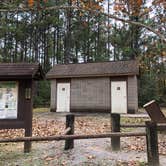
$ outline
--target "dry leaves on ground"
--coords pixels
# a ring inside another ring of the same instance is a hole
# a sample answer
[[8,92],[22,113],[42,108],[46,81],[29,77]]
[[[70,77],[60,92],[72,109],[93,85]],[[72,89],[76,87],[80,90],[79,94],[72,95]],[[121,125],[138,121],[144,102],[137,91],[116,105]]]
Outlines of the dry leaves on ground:
[[[99,117],[90,117],[86,116],[84,117],[76,117],[75,126],[75,133],[78,134],[96,134],[110,132],[111,130],[110,123],[110,119],[105,117],[101,118],[101,116]],[[45,118],[36,117],[38,118],[33,118],[33,136],[48,136],[59,135],[63,134],[63,133],[65,129],[65,121],[56,119],[54,121],[51,117],[50,120],[48,117],[44,119]],[[122,141],[122,147],[127,151],[133,150],[136,151],[140,152],[142,151],[146,151],[146,141],[144,137],[132,137],[128,138],[123,138]],[[3,138],[10,138],[23,137],[24,135],[24,130],[22,129],[12,129],[8,130],[6,129],[4,130],[0,130],[0,137]],[[165,155],[166,155],[166,135],[162,134],[163,135],[159,135],[159,153]]]

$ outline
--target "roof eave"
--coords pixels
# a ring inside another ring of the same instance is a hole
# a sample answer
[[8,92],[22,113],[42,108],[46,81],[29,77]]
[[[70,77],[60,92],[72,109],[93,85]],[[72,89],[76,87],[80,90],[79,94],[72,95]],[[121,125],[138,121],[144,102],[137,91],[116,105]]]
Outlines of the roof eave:
[[51,79],[66,78],[80,78],[85,77],[83,78],[90,77],[111,77],[126,76],[132,76],[136,75],[136,76],[140,74],[138,73],[120,73],[122,74],[119,73],[117,74],[105,74],[99,75],[101,74],[88,75],[84,74],[86,75],[53,75],[49,74],[51,75],[46,75],[46,79],[51,80]]
[[16,75],[18,76],[12,75],[8,75],[6,76],[0,76],[0,80],[15,80],[28,79],[33,79],[32,76],[33,75]]

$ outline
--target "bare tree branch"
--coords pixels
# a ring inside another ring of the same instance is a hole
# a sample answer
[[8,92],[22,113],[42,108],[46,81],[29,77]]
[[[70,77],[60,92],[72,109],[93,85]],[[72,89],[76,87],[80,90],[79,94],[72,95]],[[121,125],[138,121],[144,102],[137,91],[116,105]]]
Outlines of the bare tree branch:
[[71,9],[75,10],[73,9],[79,10],[84,12],[88,12],[87,11],[92,13],[97,14],[95,15],[101,14],[115,20],[123,22],[130,24],[131,24],[142,27],[148,30],[149,31],[153,32],[155,34],[164,42],[166,42],[166,36],[165,36],[158,31],[157,31],[153,28],[147,25],[140,22],[137,22],[121,18],[118,17],[111,14],[108,14],[102,11],[89,8],[85,8],[76,6],[54,6],[50,7],[47,7],[39,9],[35,8],[25,8],[9,9],[0,9],[0,12],[25,12],[34,11],[41,10],[39,11],[53,10],[57,10],[62,9],[67,10]]

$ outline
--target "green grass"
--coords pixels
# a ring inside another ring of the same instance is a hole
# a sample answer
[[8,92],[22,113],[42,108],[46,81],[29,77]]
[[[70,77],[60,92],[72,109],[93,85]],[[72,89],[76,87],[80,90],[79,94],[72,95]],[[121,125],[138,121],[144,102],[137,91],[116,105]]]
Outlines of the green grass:
[[[119,123],[124,124],[133,124],[131,125],[138,124],[145,124],[145,121],[147,121],[147,118],[134,118],[122,117],[121,120],[121,122]],[[128,132],[135,131],[136,128],[131,128],[133,127],[130,128],[126,127],[128,128],[122,127],[121,130],[121,132]]]
[[35,113],[39,113],[48,112],[50,111],[49,108],[37,108],[33,109],[34,114]]
[[146,121],[150,119],[148,118],[134,118],[122,117],[121,120],[121,124],[144,124],[145,122]]

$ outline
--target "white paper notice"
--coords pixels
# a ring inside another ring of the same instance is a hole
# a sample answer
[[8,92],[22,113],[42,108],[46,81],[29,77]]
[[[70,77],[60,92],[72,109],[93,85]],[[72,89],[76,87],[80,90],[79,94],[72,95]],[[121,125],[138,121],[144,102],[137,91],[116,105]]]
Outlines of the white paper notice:
[[18,93],[18,83],[14,81],[1,81],[0,84],[0,119],[17,119],[17,109]]

